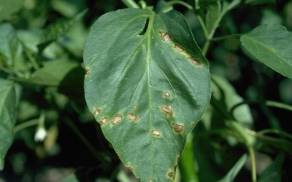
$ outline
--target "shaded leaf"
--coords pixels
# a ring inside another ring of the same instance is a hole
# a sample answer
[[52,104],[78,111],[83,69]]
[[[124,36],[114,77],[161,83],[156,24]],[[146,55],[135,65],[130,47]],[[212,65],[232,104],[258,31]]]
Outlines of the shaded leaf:
[[234,179],[240,170],[244,165],[247,159],[247,154],[244,154],[237,162],[227,174],[227,175],[222,178],[221,180],[217,181],[218,182],[233,182]]
[[4,166],[4,160],[5,156],[13,141],[13,129],[16,119],[16,95],[14,89],[14,83],[11,81],[5,80],[0,78],[0,170],[2,170]]
[[80,182],[77,177],[75,173],[74,173],[70,175],[69,176],[62,180],[62,182]]
[[149,10],[133,9],[123,9],[103,15],[94,23],[85,44],[84,61],[86,69],[85,84],[85,97],[90,110],[100,124],[106,138],[110,141],[121,160],[142,181],[170,181],[174,179],[176,166],[185,144],[186,137],[200,119],[209,102],[210,96],[210,80],[208,64],[194,40],[191,32],[183,16],[175,11],[170,11],[164,14],[155,14]]
[[285,157],[284,153],[282,152],[279,154],[278,154],[276,158],[271,165],[267,167],[260,177],[258,181],[261,182],[281,182],[282,174],[282,165],[284,161]]
[[[211,82],[211,87],[213,92],[213,96],[222,103],[221,107],[226,107],[226,111],[230,111],[232,107],[242,102],[243,102],[243,98],[237,94],[235,88],[226,80],[222,77],[214,75],[212,75],[212,78],[213,82]],[[242,124],[247,127],[251,127],[253,120],[250,109],[248,105],[244,104],[244,105],[239,106],[235,109],[233,113],[232,113],[235,119]]]
[[10,20],[11,16],[21,9],[22,6],[24,1],[22,0],[0,0],[0,22],[4,20]]
[[250,53],[260,61],[277,72],[291,79],[292,79],[292,48],[291,50],[292,44],[292,33],[287,31],[286,28],[280,25],[260,25],[250,32],[246,34],[241,36],[240,40],[242,44],[248,51]]
[[73,26],[75,22],[79,20],[84,16],[87,11],[88,10],[84,10],[71,19],[60,20],[60,21],[50,25],[43,31],[38,45],[39,51],[40,52],[41,52],[52,42],[56,40],[63,35]]
[[15,59],[18,46],[18,41],[13,27],[9,23],[5,23],[0,25],[0,62],[4,63],[10,66],[12,65]]

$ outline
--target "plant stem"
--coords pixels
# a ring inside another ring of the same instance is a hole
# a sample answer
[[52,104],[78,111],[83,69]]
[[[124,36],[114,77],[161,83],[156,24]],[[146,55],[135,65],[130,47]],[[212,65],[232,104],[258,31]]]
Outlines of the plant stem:
[[14,135],[15,133],[19,132],[19,131],[24,129],[38,124],[39,123],[39,119],[32,119],[34,120],[30,120],[26,122],[19,124],[18,125],[14,127],[13,131]]
[[256,176],[256,164],[254,151],[253,146],[248,146],[248,151],[250,156],[251,164],[251,174],[252,182],[256,182],[257,181]]
[[166,3],[166,4],[161,10],[161,12],[164,12],[174,5],[177,4],[184,6],[188,9],[191,9],[189,10],[193,9],[193,7],[187,3],[182,1],[177,1],[173,0],[175,1],[170,1]]
[[266,100],[266,105],[271,107],[275,107],[288,110],[291,111],[292,111],[292,106],[282,103],[274,101],[272,101],[268,100],[267,102]]
[[226,39],[233,38],[237,38],[241,36],[243,34],[230,34],[232,35],[228,35],[220,37],[213,38],[209,41],[220,41]]
[[140,8],[138,4],[132,0],[122,0],[123,3],[129,8]]

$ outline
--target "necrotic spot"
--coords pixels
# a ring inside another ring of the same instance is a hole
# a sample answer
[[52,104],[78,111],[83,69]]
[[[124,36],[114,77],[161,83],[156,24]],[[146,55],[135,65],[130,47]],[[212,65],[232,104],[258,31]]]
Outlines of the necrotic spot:
[[152,130],[152,134],[156,136],[160,136],[160,132],[159,132],[156,130]]
[[183,125],[175,124],[173,122],[173,128],[176,133],[180,133],[183,132],[184,129]]
[[112,124],[116,124],[120,122],[122,119],[122,115],[118,114],[113,118]]
[[172,41],[172,39],[168,33],[164,32],[159,32],[161,37],[161,40],[164,41]]
[[176,43],[174,47],[177,51],[181,52],[185,51],[184,50],[182,47],[177,44]]

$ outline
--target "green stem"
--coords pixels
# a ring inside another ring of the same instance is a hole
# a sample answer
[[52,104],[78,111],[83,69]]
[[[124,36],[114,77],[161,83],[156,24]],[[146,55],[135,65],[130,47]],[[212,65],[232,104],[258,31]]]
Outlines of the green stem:
[[219,41],[231,38],[238,38],[243,34],[230,34],[232,35],[228,35],[220,37],[213,38],[209,41]]
[[272,137],[266,136],[251,130],[247,129],[246,128],[246,132],[252,136],[256,137],[258,139],[263,140],[267,142],[276,143],[280,144],[291,145],[292,143],[292,142],[287,141],[279,139],[274,138]]
[[256,164],[254,151],[253,146],[248,146],[248,151],[250,156],[251,164],[251,174],[252,182],[256,182],[257,181],[256,176]]
[[264,135],[269,133],[281,135],[288,138],[292,140],[292,135],[286,132],[276,129],[264,129],[266,130],[259,131],[258,134]]
[[129,8],[140,8],[138,4],[132,0],[122,0],[123,3]]
[[194,8],[192,6],[187,3],[186,3],[182,1],[177,1],[173,0],[175,1],[170,1],[165,4],[165,5],[161,10],[161,12],[164,12],[174,5],[178,4],[184,6],[188,9],[192,10]]
[[187,141],[183,152],[179,162],[179,168],[181,175],[181,181],[184,182],[199,182],[199,179],[197,175],[197,172],[195,164],[195,159],[193,149],[193,133],[191,132],[187,137]]
[[267,102],[266,100],[266,105],[271,107],[275,107],[288,110],[291,111],[292,111],[292,106],[282,103],[274,101],[272,101],[268,100]]
[[19,131],[24,129],[38,124],[39,123],[39,119],[32,119],[34,120],[30,120],[26,122],[19,124],[18,125],[14,127],[13,132],[15,133],[19,132]]

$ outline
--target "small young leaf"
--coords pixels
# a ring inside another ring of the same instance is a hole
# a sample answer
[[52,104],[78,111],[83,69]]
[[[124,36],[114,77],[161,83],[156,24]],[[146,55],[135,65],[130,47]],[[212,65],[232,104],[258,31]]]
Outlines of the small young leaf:
[[133,9],[123,9],[103,15],[94,23],[85,44],[84,61],[86,69],[85,84],[85,96],[89,108],[99,123],[106,138],[110,141],[121,160],[142,182],[159,181],[173,181],[178,160],[184,147],[187,135],[195,126],[200,119],[209,102],[210,96],[210,79],[208,63],[194,40],[191,32],[183,16],[174,10],[161,14],[154,14],[151,10]]
[[241,36],[240,40],[245,48],[254,56],[260,61],[277,72],[291,79],[292,79],[292,48],[291,50],[292,44],[292,33],[287,31],[286,28],[280,25],[260,25],[250,32],[246,34]]
[[13,141],[13,129],[16,119],[16,95],[14,89],[14,83],[11,81],[5,80],[0,78],[0,170],[2,170],[4,166],[4,160],[5,156]]

